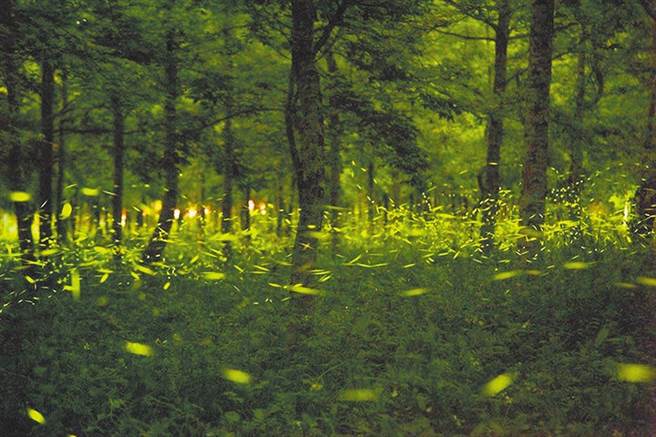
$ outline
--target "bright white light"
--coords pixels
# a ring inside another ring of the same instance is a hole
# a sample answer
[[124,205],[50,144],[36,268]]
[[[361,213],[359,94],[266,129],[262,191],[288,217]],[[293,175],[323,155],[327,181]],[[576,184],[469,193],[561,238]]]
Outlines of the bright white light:
[[252,212],[255,208],[255,202],[253,200],[249,200],[248,203],[248,210]]
[[197,216],[198,212],[195,208],[190,208],[187,213],[187,217],[191,218],[195,218]]
[[179,209],[175,209],[174,212],[174,217],[176,220],[179,219],[180,215],[180,211]]

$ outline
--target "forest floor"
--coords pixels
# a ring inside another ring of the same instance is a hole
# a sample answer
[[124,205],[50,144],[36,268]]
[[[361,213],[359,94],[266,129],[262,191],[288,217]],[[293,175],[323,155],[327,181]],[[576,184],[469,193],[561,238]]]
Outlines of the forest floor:
[[[296,305],[300,295],[285,287],[289,273],[286,256],[258,254],[235,260],[220,273],[200,270],[194,277],[188,265],[168,266],[166,271],[119,269],[108,274],[80,256],[75,267],[81,283],[78,298],[70,274],[62,278],[74,292],[37,293],[38,302],[8,306],[0,316],[1,361],[0,410],[3,435],[330,435],[648,435],[651,424],[650,369],[632,363],[654,364],[653,295],[656,281],[641,269],[646,255],[618,249],[589,250],[584,258],[565,248],[545,252],[540,261],[526,269],[507,255],[481,261],[474,257],[426,256],[409,247],[405,250],[372,251],[322,258],[310,305]],[[18,283],[6,272],[1,275],[3,287]],[[40,412],[43,420],[26,417],[26,407]]]

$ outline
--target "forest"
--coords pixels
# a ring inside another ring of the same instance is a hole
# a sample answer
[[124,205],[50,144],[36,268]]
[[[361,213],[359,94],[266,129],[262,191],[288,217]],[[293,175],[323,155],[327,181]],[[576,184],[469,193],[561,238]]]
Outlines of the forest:
[[0,11],[0,436],[515,436],[656,436],[656,0],[1,0]]

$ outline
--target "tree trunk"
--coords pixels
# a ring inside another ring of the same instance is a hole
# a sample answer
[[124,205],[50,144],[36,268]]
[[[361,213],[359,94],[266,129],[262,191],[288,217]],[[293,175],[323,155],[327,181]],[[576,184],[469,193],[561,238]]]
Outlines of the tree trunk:
[[373,230],[373,224],[375,217],[376,204],[375,201],[375,169],[373,159],[370,158],[367,169],[367,213],[369,225]]
[[651,236],[654,230],[654,221],[656,217],[656,162],[653,156],[656,146],[656,20],[652,20],[652,34],[653,42],[651,63],[652,75],[649,85],[651,94],[647,117],[647,125],[644,146],[646,156],[647,167],[640,185],[636,192],[634,200],[636,216],[632,225],[633,234],[638,237],[642,237]]
[[[59,142],[57,162],[56,198],[56,204],[55,213],[60,212],[64,203],[64,192],[66,161],[66,140],[65,127],[68,120],[66,113],[70,108],[68,108],[68,78],[66,69],[64,68],[61,73],[61,96],[62,112],[59,124]],[[66,241],[67,222],[57,217],[56,221],[57,227],[57,236],[60,243]]]
[[[19,113],[19,99],[18,95],[19,75],[16,57],[16,36],[17,32],[14,13],[14,1],[8,0],[0,10],[0,23],[6,29],[2,39],[5,54],[2,64],[7,92],[7,106],[8,110],[6,128],[9,141],[9,184],[12,191],[26,191],[22,149],[17,124]],[[24,261],[32,260],[33,244],[30,227],[32,218],[29,202],[13,202],[17,225],[19,245]]]
[[162,208],[156,226],[149,243],[142,256],[144,262],[148,263],[161,260],[166,244],[166,239],[170,233],[174,218],[174,213],[177,204],[178,186],[178,177],[177,122],[176,105],[178,94],[178,65],[176,57],[177,46],[174,29],[170,29],[167,34],[166,40],[165,83],[166,92],[164,108],[165,116],[165,149],[163,162],[165,173],[165,191],[162,203]]
[[[582,35],[581,42],[581,47],[577,59],[577,77],[575,94],[574,111],[574,128],[575,137],[569,142],[570,166],[568,181],[568,200],[570,212],[570,219],[577,222],[580,220],[582,211],[580,198],[583,187],[584,178],[583,169],[583,152],[585,137],[585,127],[584,129],[585,115],[586,77],[586,62],[585,39]],[[575,234],[580,234],[580,227],[575,228]]]
[[206,195],[206,169],[204,164],[201,169],[200,182],[199,204],[198,209],[199,237],[204,240],[205,229],[206,225],[206,219],[207,219],[205,211]]
[[233,181],[235,173],[234,135],[232,129],[232,122],[230,117],[232,112],[232,99],[230,95],[226,99],[226,118],[223,131],[224,146],[223,169],[224,176],[223,183],[222,217],[221,226],[222,233],[231,233],[232,227],[233,191]]
[[240,216],[241,222],[241,230],[246,232],[250,230],[251,222],[249,203],[250,199],[251,190],[249,185],[245,185],[243,188],[243,198],[241,208],[241,212]]
[[394,208],[399,208],[401,204],[401,188],[400,177],[398,171],[393,169],[391,172],[392,186],[392,191],[391,198]]
[[504,124],[505,94],[507,83],[507,58],[511,12],[509,0],[497,0],[498,19],[495,31],[495,55],[493,89],[495,106],[488,116],[487,139],[487,154],[486,165],[481,188],[482,193],[482,226],[480,232],[482,243],[482,249],[488,255],[494,246],[494,238],[497,214],[499,207],[500,173],[501,148],[503,143],[504,133]]
[[54,88],[54,67],[44,55],[41,66],[41,129],[43,137],[40,146],[39,189],[40,229],[39,236],[40,234],[39,244],[42,249],[47,246],[52,235],[52,220],[53,202],[52,198],[53,160],[54,127],[53,120]]
[[282,237],[283,224],[285,216],[286,211],[284,202],[283,183],[283,178],[284,176],[282,163],[281,163],[278,170],[277,174],[276,183],[276,196],[275,194],[276,202],[277,217],[276,220],[276,237]]
[[[546,191],[547,193],[547,172],[550,96],[554,26],[554,0],[532,0],[532,15],[530,37],[529,62],[528,77],[526,90],[527,100],[525,135],[527,150],[523,169],[522,186],[522,193],[520,201],[520,212],[521,222],[527,232],[527,237],[538,234],[544,221]],[[523,243],[532,253],[536,247],[528,238]]]
[[312,279],[311,270],[315,267],[319,241],[314,233],[321,230],[325,200],[324,178],[324,144],[323,121],[321,111],[322,102],[320,84],[320,77],[316,64],[314,37],[314,24],[316,17],[316,10],[313,0],[292,0],[292,71],[298,99],[298,111],[293,115],[298,139],[297,156],[295,160],[295,170],[298,188],[300,213],[293,253],[292,270],[292,282],[308,285]]
[[113,118],[113,148],[114,162],[113,185],[112,210],[112,239],[115,253],[115,257],[120,258],[120,249],[122,237],[122,216],[123,202],[124,180],[124,136],[125,130],[124,119],[124,115],[120,99],[117,95],[111,95],[111,103]]
[[[330,205],[332,208],[330,213],[331,227],[331,250],[334,257],[337,252],[339,241],[339,236],[338,232],[341,200],[340,199],[341,195],[340,178],[342,167],[340,154],[342,130],[339,115],[337,108],[338,103],[335,93],[330,97],[329,122],[328,137],[330,146],[328,159],[330,167],[329,189],[330,193]],[[337,65],[331,50],[327,55],[328,71],[334,79],[337,72]]]
[[79,188],[77,186],[75,189],[75,193],[72,198],[71,202],[72,206],[72,212],[70,218],[69,217],[71,227],[70,232],[70,236],[71,240],[75,240],[76,236],[76,233],[78,229],[78,225],[77,221],[80,214]]

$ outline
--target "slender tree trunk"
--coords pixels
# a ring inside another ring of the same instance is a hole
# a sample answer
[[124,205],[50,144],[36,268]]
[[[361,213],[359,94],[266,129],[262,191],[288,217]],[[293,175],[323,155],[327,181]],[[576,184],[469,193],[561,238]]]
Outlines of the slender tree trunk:
[[316,263],[319,241],[314,233],[321,230],[325,200],[324,175],[324,141],[320,77],[316,64],[314,37],[314,23],[316,19],[316,8],[313,0],[292,0],[292,71],[298,98],[298,110],[294,115],[296,131],[298,136],[297,156],[295,160],[295,168],[299,197],[300,215],[294,247],[292,265],[292,283],[309,284],[312,278],[311,271]]
[[495,106],[488,116],[487,139],[487,157],[482,187],[482,226],[480,232],[483,251],[489,254],[494,246],[494,236],[499,203],[501,151],[504,135],[504,124],[505,94],[507,83],[507,58],[511,12],[509,0],[497,0],[498,19],[495,31],[495,54],[493,88]]
[[276,220],[276,236],[281,237],[282,235],[284,218],[286,213],[284,201],[283,184],[283,167],[281,162],[277,173],[276,184],[276,196],[275,194],[276,202],[277,217]]
[[399,208],[401,201],[401,187],[399,174],[397,170],[392,170],[391,174],[392,184],[392,189],[391,198],[394,208]]
[[[233,191],[234,179],[237,171],[235,151],[235,139],[232,127],[232,121],[231,117],[233,110],[233,99],[231,90],[228,90],[226,98],[226,120],[224,124],[223,134],[224,144],[223,171],[223,195],[222,206],[221,231],[225,234],[232,233],[233,227],[232,223],[233,219],[232,215],[233,205]],[[229,259],[232,255],[232,243],[227,238],[224,242],[224,255]]]
[[72,212],[70,218],[69,217],[71,227],[70,232],[70,236],[71,240],[75,240],[76,236],[76,233],[78,229],[78,216],[80,216],[79,209],[80,209],[79,194],[79,188],[75,187],[75,193],[72,198],[71,202],[72,206]]
[[40,230],[40,239],[39,243],[42,248],[46,247],[52,235],[53,187],[52,188],[53,176],[53,154],[54,132],[53,116],[54,94],[54,68],[50,61],[44,57],[41,66],[41,127],[43,138],[40,147],[39,188]]
[[[331,248],[333,256],[337,253],[339,242],[339,232],[338,234],[341,200],[341,191],[340,180],[342,165],[340,156],[342,129],[337,108],[338,103],[336,94],[334,92],[330,98],[328,139],[330,145],[328,158],[330,167],[329,185],[330,197],[330,205],[332,208],[330,212],[331,228]],[[326,58],[330,75],[335,79],[337,72],[337,65],[332,51],[329,51]]]
[[[68,77],[65,67],[61,72],[61,94],[62,114],[59,123],[59,142],[57,162],[56,199],[56,204],[55,213],[60,212],[64,203],[64,192],[66,161],[66,138],[65,129],[68,119],[66,113],[70,108],[68,108]],[[57,227],[57,235],[60,243],[65,242],[67,228],[66,221],[57,217],[56,221]]]
[[367,170],[367,214],[369,225],[373,228],[373,224],[375,217],[376,204],[375,199],[375,168],[374,163],[372,158],[370,158],[368,163]]
[[287,223],[285,234],[290,237],[292,230],[294,217],[294,213],[296,209],[296,202],[298,198],[297,189],[297,185],[295,172],[292,173],[290,180],[290,186],[289,201],[287,207],[286,215]]
[[241,206],[241,231],[250,231],[251,221],[250,210],[249,205],[251,190],[249,185],[245,185],[243,188],[243,198]]
[[232,99],[230,94],[226,100],[226,113],[227,119],[225,122],[223,132],[224,146],[223,169],[224,176],[223,183],[222,217],[221,226],[222,233],[228,233],[232,232],[233,187],[235,171],[234,137],[232,129],[232,122],[230,116],[232,112]]
[[145,225],[146,223],[145,214],[146,200],[144,195],[142,192],[141,196],[140,203],[138,207],[136,219],[137,232],[139,233]]
[[[525,131],[525,138],[527,149],[523,170],[522,187],[522,193],[520,201],[520,212],[521,222],[527,231],[527,236],[539,232],[544,221],[546,195],[547,191],[547,161],[548,157],[550,93],[554,27],[554,0],[532,0],[532,15],[530,39],[528,81],[526,90],[527,98],[527,105]],[[522,244],[532,252],[538,247],[527,239]]]
[[585,49],[583,46],[578,54],[577,65],[577,79],[575,97],[574,124],[575,122],[577,136],[574,140],[570,142],[570,173],[569,180],[570,184],[580,184],[583,176],[583,149],[585,113],[586,77],[586,56]]
[[199,230],[200,238],[204,239],[205,230],[207,217],[205,212],[206,192],[206,169],[204,165],[201,167],[200,183],[199,204],[198,209],[198,213],[199,221],[198,219],[199,226]]
[[636,192],[634,200],[636,216],[632,225],[632,230],[634,235],[640,237],[652,236],[654,229],[654,224],[656,216],[656,162],[653,157],[654,152],[656,149],[656,20],[652,20],[652,35],[653,43],[651,59],[652,75],[649,85],[650,89],[650,101],[648,110],[644,146],[647,163],[647,167],[640,185]]
[[177,46],[175,34],[175,29],[168,30],[166,41],[166,59],[165,63],[166,91],[164,108],[165,118],[165,149],[163,163],[165,171],[165,191],[162,203],[162,208],[156,226],[149,243],[143,254],[143,261],[149,263],[161,259],[166,245],[166,238],[169,236],[174,219],[174,213],[177,204],[178,188],[178,150],[176,105],[178,96],[178,77]]
[[[580,199],[584,181],[583,158],[583,152],[585,137],[585,129],[584,125],[585,119],[586,77],[586,64],[585,37],[581,37],[581,47],[577,59],[577,77],[575,94],[574,113],[575,137],[570,142],[569,150],[570,158],[570,167],[568,180],[570,219],[577,222],[580,220],[582,211]],[[576,226],[575,235],[580,234],[580,227]]]
[[124,180],[124,136],[125,130],[124,119],[124,115],[120,98],[116,95],[111,95],[111,103],[113,118],[113,139],[114,171],[113,176],[112,219],[112,237],[115,253],[115,257],[120,258],[120,249],[122,237],[122,216],[123,202]]
[[[19,114],[19,104],[18,89],[19,83],[18,62],[16,58],[16,36],[17,32],[14,13],[14,0],[8,0],[0,10],[0,23],[6,29],[2,39],[4,54],[4,58],[2,64],[7,92],[7,106],[8,110],[6,128],[9,141],[9,183],[11,191],[25,191],[25,166],[17,123]],[[17,225],[19,246],[23,255],[23,259],[27,261],[32,259],[33,245],[30,227],[32,220],[32,215],[29,203],[25,202],[13,202]]]

